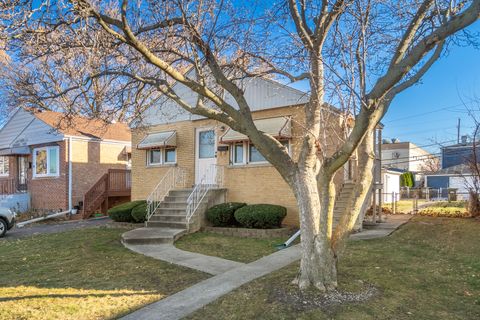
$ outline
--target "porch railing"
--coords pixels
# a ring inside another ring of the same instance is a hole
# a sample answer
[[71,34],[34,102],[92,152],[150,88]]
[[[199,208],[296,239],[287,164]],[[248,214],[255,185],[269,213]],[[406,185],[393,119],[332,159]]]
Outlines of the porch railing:
[[17,181],[14,179],[4,179],[0,180],[0,195],[8,195],[13,194],[17,192]]
[[130,195],[131,189],[131,171],[126,169],[109,169],[108,172],[101,176],[97,182],[86,192],[83,198],[83,212],[84,218],[88,218],[103,202],[108,196],[126,196]]
[[162,178],[147,199],[147,210],[146,221],[150,221],[149,220],[157,210],[161,203],[171,190],[180,187],[185,187],[186,181],[186,172],[184,169],[177,167],[171,167],[167,172]]
[[221,187],[223,184],[224,170],[223,166],[212,164],[207,169],[204,175],[198,184],[196,184],[187,201],[186,216],[187,228],[189,228],[189,225],[198,208],[202,202],[206,195],[211,189]]

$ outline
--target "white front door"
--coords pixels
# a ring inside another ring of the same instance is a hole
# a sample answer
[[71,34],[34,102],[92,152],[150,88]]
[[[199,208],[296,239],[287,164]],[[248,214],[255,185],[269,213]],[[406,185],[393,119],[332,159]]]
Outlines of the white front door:
[[195,183],[198,185],[205,176],[205,181],[202,183],[209,184],[215,184],[216,168],[216,137],[215,130],[211,129],[196,129],[196,147],[195,176]]

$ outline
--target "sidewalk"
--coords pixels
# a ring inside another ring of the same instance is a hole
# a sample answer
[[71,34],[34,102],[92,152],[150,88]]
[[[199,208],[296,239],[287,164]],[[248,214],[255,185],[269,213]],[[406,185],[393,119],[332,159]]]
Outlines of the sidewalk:
[[226,294],[246,283],[280,269],[300,259],[301,250],[299,244],[292,247],[282,250],[248,264],[236,268],[203,281],[178,293],[156,302],[149,305],[126,316],[120,319],[129,320],[135,320],[139,319],[146,320],[168,320],[181,319]]
[[[128,248],[136,252],[144,254],[160,260],[178,264],[213,274],[218,273],[213,277],[196,284],[180,292],[151,304],[122,318],[124,320],[134,320],[138,319],[147,320],[174,320],[181,319],[228,293],[249,282],[287,266],[301,258],[301,246],[297,245],[279,251],[248,264],[244,264],[223,259],[183,251],[171,245],[131,245],[123,244]],[[362,240],[379,238],[387,236],[409,220],[412,215],[389,215],[387,221],[350,236],[352,240]],[[212,265],[215,259],[220,259],[219,266]],[[223,268],[225,272],[221,272]]]

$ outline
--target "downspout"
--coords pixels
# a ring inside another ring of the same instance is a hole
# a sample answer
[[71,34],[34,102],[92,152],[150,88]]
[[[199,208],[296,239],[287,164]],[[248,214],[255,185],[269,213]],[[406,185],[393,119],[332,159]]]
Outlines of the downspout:
[[69,137],[68,140],[68,211],[71,212],[73,208],[72,203],[72,137]]

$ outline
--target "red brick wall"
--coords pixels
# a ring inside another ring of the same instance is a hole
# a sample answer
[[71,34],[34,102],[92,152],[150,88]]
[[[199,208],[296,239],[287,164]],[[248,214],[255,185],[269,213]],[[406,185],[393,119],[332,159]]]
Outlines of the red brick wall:
[[[59,165],[60,173],[58,177],[51,177],[33,178],[33,169],[29,167],[28,178],[29,176],[28,186],[31,197],[32,208],[36,210],[68,210],[68,160],[66,151],[68,147],[68,142],[66,141],[59,142],[40,145],[35,145],[34,148],[49,146],[60,146]],[[33,162],[33,156],[30,156],[29,162]]]

